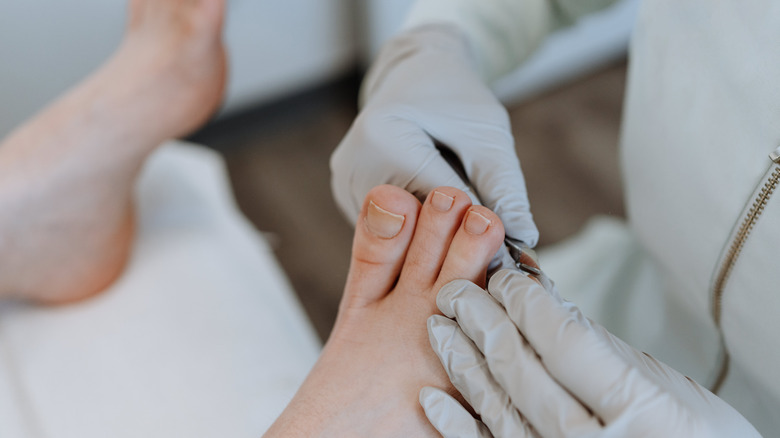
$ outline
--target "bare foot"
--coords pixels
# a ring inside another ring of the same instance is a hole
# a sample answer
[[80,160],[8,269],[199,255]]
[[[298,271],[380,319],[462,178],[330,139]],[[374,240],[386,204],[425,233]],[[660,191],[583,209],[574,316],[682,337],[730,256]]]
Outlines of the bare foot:
[[204,122],[219,106],[225,83],[225,57],[221,34],[225,0],[131,0],[127,32],[120,48],[104,66],[29,122],[12,133],[0,146],[0,296],[16,296],[48,303],[68,302],[95,294],[113,282],[123,269],[129,254],[133,233],[132,187],[145,158],[163,141],[186,134]]
[[430,346],[426,325],[427,318],[438,311],[434,300],[441,286],[455,279],[468,279],[484,286],[487,267],[504,239],[503,225],[495,214],[481,206],[472,206],[468,195],[456,189],[447,187],[436,189],[421,207],[414,196],[396,187],[380,186],[369,192],[357,222],[350,270],[336,325],[315,367],[288,407],[266,436],[390,436],[394,437],[439,436],[425,417],[417,399],[422,386],[434,386],[456,393]]
[[[145,89],[133,90],[144,94],[157,111],[151,115],[160,119],[154,130],[163,139],[181,137],[199,127],[214,113],[221,101],[226,81],[226,56],[222,36],[226,0],[130,0],[128,28],[125,39],[114,61],[114,69],[130,71],[133,76],[146,75]],[[147,114],[144,121],[149,131],[149,125],[156,121]]]

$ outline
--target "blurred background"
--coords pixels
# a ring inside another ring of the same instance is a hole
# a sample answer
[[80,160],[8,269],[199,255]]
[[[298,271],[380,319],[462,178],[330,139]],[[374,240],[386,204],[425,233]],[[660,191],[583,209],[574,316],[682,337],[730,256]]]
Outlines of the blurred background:
[[[396,32],[413,0],[230,0],[226,34],[230,55],[231,76],[226,100],[218,116],[188,140],[216,149],[225,157],[237,201],[248,218],[269,238],[303,305],[321,337],[326,338],[334,321],[348,266],[352,229],[335,206],[330,190],[328,159],[357,114],[357,93],[362,74],[383,43]],[[617,148],[626,69],[626,50],[639,0],[620,0],[612,7],[554,35],[528,63],[495,84],[495,91],[510,111],[518,153],[522,161],[535,218],[541,233],[541,246],[553,244],[577,232],[595,214],[623,215]],[[0,0],[0,138],[103,62],[117,45],[124,26],[125,0],[24,0]]]

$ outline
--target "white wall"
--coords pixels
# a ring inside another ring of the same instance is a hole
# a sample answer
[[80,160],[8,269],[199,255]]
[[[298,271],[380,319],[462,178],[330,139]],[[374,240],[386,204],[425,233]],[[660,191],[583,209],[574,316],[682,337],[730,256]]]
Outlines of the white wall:
[[[625,54],[640,0],[620,0],[617,4],[601,12],[585,18],[572,27],[554,34],[540,50],[520,68],[495,84],[494,89],[501,99],[508,103],[515,103],[588,73]],[[366,65],[375,56],[385,41],[395,34],[402,24],[407,11],[415,0],[368,0],[365,9],[368,24],[364,26],[365,42],[361,49],[361,55]]]
[[[226,36],[231,55],[231,75],[225,111],[235,111],[247,106],[285,95],[290,92],[340,75],[352,67],[357,55],[357,46],[353,37],[353,0],[230,0]],[[124,24],[125,0],[0,0],[0,137],[100,64],[119,42]]]
[[[229,0],[229,8],[226,39],[231,53],[231,75],[225,109],[227,113],[271,100],[338,76],[349,70],[361,56],[365,63],[376,53],[383,42],[396,32],[413,0]],[[125,0],[0,0],[0,137],[100,64],[119,42],[124,24]],[[622,0],[619,4],[604,13],[584,20],[574,28],[553,37],[528,64],[496,85],[496,91],[503,100],[512,103],[589,72],[624,53],[639,0]]]

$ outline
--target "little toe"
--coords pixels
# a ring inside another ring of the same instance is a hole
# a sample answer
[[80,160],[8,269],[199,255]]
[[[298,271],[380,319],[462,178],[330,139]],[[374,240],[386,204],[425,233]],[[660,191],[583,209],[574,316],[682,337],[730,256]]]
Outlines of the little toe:
[[503,224],[495,213],[482,206],[472,206],[466,213],[460,226],[452,240],[434,288],[437,292],[440,287],[456,279],[465,279],[473,282],[481,287],[485,287],[488,266],[496,253],[502,245],[505,235]]
[[430,193],[422,207],[418,218],[416,227],[399,280],[399,285],[411,284],[415,290],[424,290],[430,288],[436,281],[445,259],[451,242],[457,231],[467,210],[472,204],[470,197],[462,191],[451,187],[439,187]]
[[421,204],[413,195],[397,187],[384,185],[373,188],[367,195],[356,224],[350,266],[341,307],[362,307],[383,298],[393,287],[399,275],[414,232]]

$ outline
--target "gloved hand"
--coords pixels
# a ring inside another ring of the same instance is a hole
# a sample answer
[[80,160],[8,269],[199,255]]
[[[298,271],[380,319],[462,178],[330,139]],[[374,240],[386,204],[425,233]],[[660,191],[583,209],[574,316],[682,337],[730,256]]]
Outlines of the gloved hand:
[[[403,188],[422,198],[436,186],[452,186],[469,193],[475,203],[481,203],[499,214],[508,235],[524,242],[533,248],[538,241],[538,232],[531,216],[524,180],[515,151],[507,112],[476,72],[467,40],[454,25],[430,24],[409,30],[388,43],[369,73],[361,91],[362,111],[331,158],[332,186],[337,203],[354,224],[363,199],[372,187],[382,184],[392,184]],[[457,155],[476,193],[467,186],[435,147],[435,141],[445,146]]]
[[[490,280],[488,293],[468,281],[455,281],[442,288],[437,298],[438,307],[450,319],[435,315],[427,321],[431,342],[455,386],[473,408],[493,435],[519,437],[535,436],[552,437],[590,436],[611,437],[753,437],[761,436],[735,409],[700,385],[645,353],[639,352],[582,315],[577,306],[563,300],[517,271],[501,270]],[[426,388],[421,393],[421,402],[431,422],[445,436],[489,436],[469,413],[440,390]],[[451,430],[451,424],[470,424],[468,435]]]

